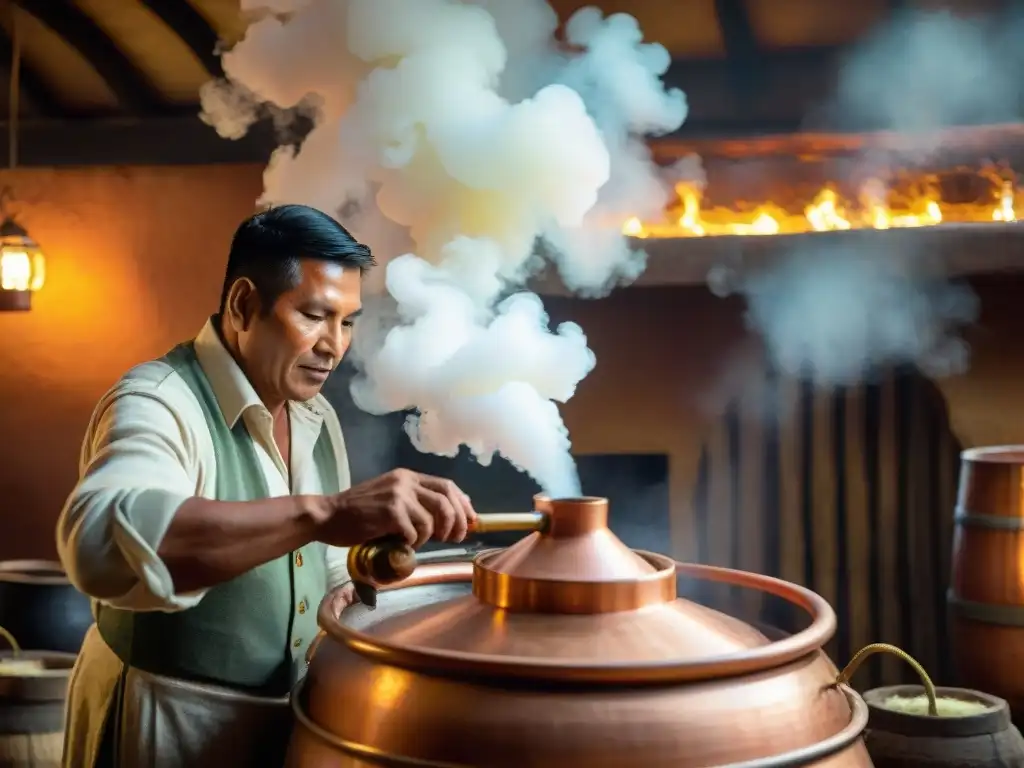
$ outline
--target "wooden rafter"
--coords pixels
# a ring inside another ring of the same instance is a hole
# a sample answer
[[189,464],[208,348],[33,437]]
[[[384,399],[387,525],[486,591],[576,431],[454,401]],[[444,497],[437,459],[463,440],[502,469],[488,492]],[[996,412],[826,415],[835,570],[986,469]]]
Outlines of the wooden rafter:
[[140,115],[159,114],[166,110],[166,105],[155,88],[100,27],[70,0],[14,0],[15,4],[56,33],[81,54],[104,80],[114,93],[125,111]]
[[728,59],[731,65],[731,78],[738,93],[743,96],[750,96],[755,92],[762,79],[761,56],[760,47],[750,17],[745,0],[715,0],[715,9]]
[[[29,62],[22,60],[20,69],[19,87],[22,94],[37,113],[44,117],[54,118],[63,116],[64,112],[58,99],[48,85],[31,66]],[[0,28],[0,60],[3,64],[3,70],[6,76],[5,81],[9,80],[10,75],[8,67],[12,57],[13,43],[7,32]]]
[[185,0],[142,0],[143,5],[160,18],[192,51],[210,75],[215,78],[224,76],[219,56],[216,51],[219,40],[218,35],[202,15]]

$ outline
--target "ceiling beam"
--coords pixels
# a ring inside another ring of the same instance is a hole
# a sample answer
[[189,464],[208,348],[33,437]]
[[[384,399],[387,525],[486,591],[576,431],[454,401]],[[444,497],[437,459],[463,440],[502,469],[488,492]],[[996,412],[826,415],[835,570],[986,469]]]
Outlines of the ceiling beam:
[[731,79],[738,94],[745,98],[750,98],[756,93],[762,80],[761,57],[760,47],[750,17],[745,0],[715,0],[715,10],[731,70]]
[[[63,117],[66,113],[54,92],[23,57],[20,66],[19,88],[22,95],[26,97],[32,108],[42,117],[53,118]],[[10,82],[10,64],[13,52],[13,43],[7,32],[0,26],[0,59],[4,62],[3,69],[5,76],[5,81]]]
[[214,78],[222,77],[224,73],[221,65],[220,57],[216,52],[219,41],[218,35],[202,15],[186,0],[142,0],[143,5],[160,18],[192,51],[209,74]]
[[[20,167],[66,167],[134,165],[146,166],[179,166],[225,164],[266,164],[275,148],[280,144],[280,134],[270,119],[254,125],[244,138],[234,141],[222,139],[194,114],[189,116],[134,119],[22,120],[18,162]],[[677,134],[651,140],[656,158],[668,162],[695,151],[710,157],[719,152],[727,159],[753,153],[797,155],[809,145],[837,154],[859,151],[870,136],[837,133],[810,135],[798,134],[802,125],[792,121],[690,120]],[[1015,128],[990,127],[950,132],[949,146],[943,154],[961,164],[985,155],[1013,157],[1023,144]],[[8,164],[6,143],[0,141],[0,168]],[[293,142],[301,141],[301,128],[295,127]],[[0,136],[7,130],[7,124],[0,121]],[[729,146],[738,151],[729,155]]]
[[[266,164],[279,142],[280,133],[270,119],[256,124],[244,138],[232,141],[220,138],[212,128],[193,115],[141,119],[127,118],[46,120],[42,119],[22,119],[18,163],[20,167],[52,167],[130,165],[164,166],[245,163]],[[798,124],[787,122],[752,124],[735,121],[691,121],[686,122],[683,130],[667,138],[669,142],[690,139],[759,136],[798,129]],[[7,164],[7,148],[0,141],[0,168]],[[292,142],[301,142],[302,128],[297,124],[293,129]],[[6,123],[0,121],[0,136],[6,129]]]
[[[63,167],[124,165],[169,166],[244,163],[266,164],[278,143],[276,130],[270,120],[256,124],[244,138],[232,141],[220,138],[214,130],[199,119],[197,110],[190,115],[141,119],[134,118],[80,119],[61,120],[25,119],[21,121],[18,167]],[[0,142],[0,168],[8,164],[6,142]],[[0,122],[0,136],[7,130],[7,122]]]
[[69,0],[14,0],[15,4],[49,28],[79,52],[105,81],[114,93],[125,111],[141,115],[160,114],[167,106],[153,86],[97,24]]

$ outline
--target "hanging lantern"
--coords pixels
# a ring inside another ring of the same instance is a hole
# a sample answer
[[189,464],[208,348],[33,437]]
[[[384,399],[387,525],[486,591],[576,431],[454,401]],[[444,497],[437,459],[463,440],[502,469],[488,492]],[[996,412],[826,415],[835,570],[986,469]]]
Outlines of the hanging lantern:
[[45,280],[45,259],[40,247],[14,219],[8,216],[0,225],[0,311],[23,311],[30,310],[32,293],[42,288]]

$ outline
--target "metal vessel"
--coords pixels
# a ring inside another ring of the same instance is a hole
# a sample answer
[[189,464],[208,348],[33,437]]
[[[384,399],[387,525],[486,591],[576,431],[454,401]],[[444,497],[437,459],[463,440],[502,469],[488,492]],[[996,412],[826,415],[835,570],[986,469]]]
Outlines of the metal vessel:
[[[376,583],[380,600],[376,611],[357,603],[336,618],[325,600],[317,617],[325,634],[312,657],[307,676],[291,697],[296,720],[287,766],[298,768],[389,766],[535,768],[642,766],[646,768],[737,765],[761,768],[804,765],[871,766],[861,739],[868,707],[854,691],[836,683],[837,671],[820,649],[835,630],[835,614],[822,598],[803,588],[770,577],[708,566],[680,564],[663,555],[629,550],[607,529],[608,501],[598,498],[553,500],[537,496],[534,506],[545,524],[509,549],[481,551],[471,562],[422,564],[396,584]],[[812,617],[808,629],[774,642],[741,621],[676,596],[679,575],[763,590],[795,603]],[[381,574],[365,571],[357,575],[370,581]],[[376,552],[401,545],[375,543]]]

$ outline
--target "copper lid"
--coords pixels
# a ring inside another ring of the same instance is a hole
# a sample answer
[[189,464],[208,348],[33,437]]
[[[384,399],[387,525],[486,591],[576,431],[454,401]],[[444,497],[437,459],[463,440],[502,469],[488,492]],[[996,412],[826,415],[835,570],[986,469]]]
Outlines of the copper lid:
[[[699,679],[721,673],[723,665],[738,672],[763,666],[770,656],[777,663],[807,652],[806,637],[800,649],[770,642],[760,632],[745,623],[685,599],[676,599],[676,565],[670,557],[628,549],[607,527],[608,500],[599,498],[553,500],[538,496],[534,506],[551,517],[546,531],[531,534],[508,549],[484,551],[473,562],[473,594],[388,616],[357,631],[342,626],[342,638],[353,650],[407,665],[469,668],[499,668],[503,674],[514,674],[517,666],[536,674],[577,679]],[[825,616],[826,639],[833,629]],[[751,575],[751,579],[774,580]]]

